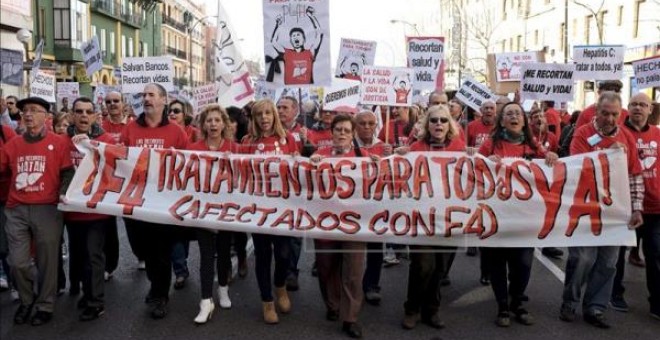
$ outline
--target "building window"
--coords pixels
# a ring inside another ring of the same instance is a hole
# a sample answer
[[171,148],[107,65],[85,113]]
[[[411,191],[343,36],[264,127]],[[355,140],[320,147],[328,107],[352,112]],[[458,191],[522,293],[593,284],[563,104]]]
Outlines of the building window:
[[639,35],[639,24],[640,12],[641,4],[646,0],[636,0],[634,5],[633,32],[633,38],[637,38]]
[[133,57],[134,56],[133,51],[134,53],[134,49],[133,38],[128,37],[128,55],[129,57]]
[[590,15],[586,17],[585,17],[584,36],[584,40],[588,45],[590,41],[591,26],[591,22],[594,16]]
[[116,47],[115,36],[115,32],[110,31],[110,52],[113,56],[116,52]]
[[100,29],[100,35],[99,42],[101,51],[105,52],[107,51],[106,38],[106,30],[104,29]]
[[620,26],[622,25],[623,21],[623,16],[624,6],[620,6],[618,7],[617,16],[617,25]]
[[[55,0],[53,4],[54,35],[54,40],[64,44],[71,39],[71,33],[70,8],[70,4],[69,0]],[[45,18],[43,15],[41,18],[41,22],[45,22]]]
[[126,38],[123,34],[121,37],[121,54],[122,58],[125,57],[126,57]]

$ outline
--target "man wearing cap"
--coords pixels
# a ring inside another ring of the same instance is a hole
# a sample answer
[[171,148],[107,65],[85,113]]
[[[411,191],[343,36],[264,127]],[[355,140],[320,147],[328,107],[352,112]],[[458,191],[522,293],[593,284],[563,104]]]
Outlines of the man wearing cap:
[[[147,275],[151,283],[151,288],[144,302],[151,305],[151,317],[155,319],[162,319],[168,314],[169,289],[172,277],[171,266],[172,268],[171,253],[174,241],[177,234],[174,226],[141,221],[124,218],[128,232],[144,251]],[[128,123],[122,133],[121,140],[123,145],[133,147],[167,149],[171,148],[180,149],[186,149],[188,137],[182,127],[169,121],[167,105],[167,93],[164,87],[159,84],[152,83],[145,86],[143,94],[144,112],[135,120]]]
[[[583,110],[579,116],[575,126],[576,131],[580,127],[588,123],[592,122],[596,113],[596,105],[592,104]],[[618,80],[606,80],[598,83],[598,89],[597,94],[600,96],[603,92],[608,91],[614,92],[620,94],[623,83]],[[623,108],[619,117],[617,123],[622,126],[626,120],[629,114],[627,110]]]
[[[11,177],[8,199],[5,210],[7,221],[6,229],[9,248],[9,257],[12,268],[12,274],[20,297],[21,303],[14,316],[14,323],[18,325],[23,324],[29,319],[33,309],[37,310],[30,320],[35,327],[51,321],[57,289],[58,256],[63,227],[62,216],[56,207],[60,196],[65,193],[74,173],[70,157],[61,157],[70,151],[67,140],[49,131],[45,125],[50,104],[39,97],[29,97],[18,102],[17,107],[23,114],[23,119],[26,131],[21,137],[14,138],[7,143],[0,154],[0,173],[9,173]],[[36,249],[35,263],[38,269],[38,277],[32,276],[32,257],[30,248],[33,243]],[[35,281],[39,282],[38,292],[34,292]]]

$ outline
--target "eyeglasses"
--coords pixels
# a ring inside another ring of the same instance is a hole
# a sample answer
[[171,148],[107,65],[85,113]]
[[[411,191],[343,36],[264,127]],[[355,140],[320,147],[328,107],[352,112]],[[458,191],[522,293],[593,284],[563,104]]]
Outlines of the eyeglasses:
[[179,114],[183,112],[181,109],[175,108],[174,109],[170,109],[169,111],[170,113]]
[[108,99],[110,100],[105,100],[105,103],[108,104],[114,103],[118,103],[121,101],[118,99],[110,99],[112,100]]
[[94,110],[88,110],[76,109],[72,111],[77,115],[82,115],[84,114],[88,115],[92,115],[96,113],[95,112]]
[[445,117],[432,117],[428,119],[431,124],[436,124],[439,122],[443,124],[445,124],[449,122],[449,119]]
[[638,107],[644,108],[648,108],[650,105],[648,103],[640,102],[630,102],[629,105],[631,107],[640,106]]
[[347,134],[351,134],[353,132],[352,129],[348,128],[335,128],[332,130],[336,133],[340,134],[342,133]]

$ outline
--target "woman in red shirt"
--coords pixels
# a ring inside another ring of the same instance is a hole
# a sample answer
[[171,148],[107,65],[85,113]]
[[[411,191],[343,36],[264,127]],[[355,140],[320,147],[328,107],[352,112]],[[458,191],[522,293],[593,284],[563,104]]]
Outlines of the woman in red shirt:
[[[362,286],[362,279],[365,269],[366,243],[362,242],[336,241],[320,239],[315,239],[316,263],[320,288],[327,309],[326,318],[331,321],[339,319],[343,320],[343,331],[352,337],[362,337],[362,328],[357,322],[358,315],[364,298]],[[324,158],[359,157],[366,157],[370,156],[367,151],[354,145],[355,123],[351,117],[346,115],[338,115],[333,118],[330,128],[332,132],[332,147],[320,149],[309,158],[314,163],[318,163]]]
[[[525,290],[529,282],[533,257],[533,248],[482,248],[484,254],[482,258],[487,260],[491,278],[491,284],[498,306],[498,312],[496,324],[501,327],[510,327],[510,312],[514,314],[516,321],[526,325],[531,325],[535,322],[531,314],[522,307],[522,303],[525,299]],[[509,102],[503,106],[497,118],[491,138],[485,141],[479,149],[479,153],[488,157],[491,161],[499,162],[504,158],[522,158],[526,159],[545,158],[548,165],[552,165],[559,157],[553,152],[548,152],[537,142],[532,133],[524,110],[520,104],[513,102]]]
[[194,143],[200,139],[200,132],[196,127],[192,125],[192,121],[193,109],[190,103],[183,99],[176,99],[169,103],[169,119],[175,122],[182,127],[188,136],[190,143]]
[[[274,305],[283,313],[289,313],[291,305],[287,292],[285,282],[289,266],[290,242],[290,237],[266,234],[252,234],[255,257],[255,270],[263,304],[263,313],[264,321],[269,324],[274,324],[280,322]],[[280,120],[275,104],[269,98],[255,102],[251,110],[251,125],[250,134],[243,139],[241,147],[241,153],[248,154],[271,155],[299,155],[296,141],[291,134],[286,132]],[[275,303],[272,293],[271,265],[274,256],[275,262],[274,282],[276,299]]]
[[[214,262],[217,253],[218,296],[221,308],[227,309],[232,307],[228,291],[228,278],[231,271],[231,256],[230,252],[232,232],[227,231],[196,228],[196,237],[198,241],[200,254],[200,279],[202,291],[199,313],[193,321],[197,324],[204,324],[210,319],[215,308],[213,300]],[[238,145],[233,141],[225,138],[229,124],[229,119],[225,109],[218,105],[209,105],[200,112],[201,140],[189,146],[189,150],[229,153],[238,153]]]
[[[427,246],[410,245],[410,261],[407,300],[404,305],[405,315],[402,325],[406,330],[414,328],[421,316],[422,322],[434,328],[444,328],[444,323],[440,318],[438,314],[440,303],[440,281],[447,276],[455,256],[456,247]],[[407,147],[401,147],[394,150],[399,154],[404,154],[409,151],[425,152],[436,151],[455,151],[462,152],[466,151],[466,146],[464,141],[460,136],[457,124],[446,107],[442,105],[430,106],[426,116],[421,121],[419,139]]]

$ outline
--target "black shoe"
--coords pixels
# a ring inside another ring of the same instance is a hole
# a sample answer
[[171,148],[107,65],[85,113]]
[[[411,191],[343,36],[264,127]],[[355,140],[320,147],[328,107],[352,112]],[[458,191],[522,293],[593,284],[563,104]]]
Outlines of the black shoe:
[[174,289],[179,290],[184,288],[185,286],[187,277],[183,276],[178,276],[180,277],[176,277],[174,285]]
[[447,277],[440,279],[440,283],[439,281],[440,286],[450,286],[451,284],[451,282],[449,278]]
[[157,299],[151,311],[151,317],[154,319],[163,319],[168,313],[168,309],[167,305],[168,303],[166,299]]
[[286,287],[287,291],[298,291],[299,289],[298,276],[295,274],[291,274],[287,277],[286,282]]
[[157,300],[157,298],[153,297],[151,293],[148,293],[146,297],[145,298],[144,302],[149,305],[155,303]]
[[611,296],[610,304],[612,308],[613,309],[620,312],[627,312],[629,311],[629,307],[622,295]]
[[77,308],[80,309],[84,309],[88,307],[88,300],[84,297],[80,298],[77,303]]
[[80,314],[79,319],[81,321],[91,321],[97,319],[104,314],[105,310],[104,311],[104,307],[86,307],[82,313]]
[[605,329],[609,329],[611,327],[606,321],[603,313],[601,312],[598,312],[594,313],[585,313],[583,317],[586,322],[590,324],[599,328]]
[[14,318],[14,324],[19,325],[25,324],[30,316],[32,309],[32,305],[23,305],[21,304],[15,313]]
[[31,320],[31,325],[34,326],[40,326],[45,324],[51,321],[53,313],[42,311],[37,311]]
[[545,247],[547,248],[543,248],[541,252],[545,256],[556,259],[561,259],[561,258],[564,254],[565,253],[561,250],[557,248],[553,247]]
[[489,284],[491,283],[489,277],[485,276],[481,276],[480,281],[481,284],[485,286],[491,285]]
[[326,315],[326,319],[329,321],[336,321],[339,319],[339,315],[338,311],[331,310],[327,310]]
[[467,256],[469,256],[473,257],[477,255],[477,248],[475,247],[468,247],[466,253]]
[[423,323],[429,326],[437,329],[441,329],[445,327],[445,323],[442,321],[437,313],[436,313],[429,317],[425,316],[422,316],[422,323]]
[[562,305],[560,311],[559,315],[559,319],[566,322],[572,322],[576,319],[576,314],[575,310],[566,305]]
[[520,323],[524,325],[532,325],[536,322],[534,318],[528,311],[523,308],[519,308],[515,310],[514,309],[515,320]]
[[362,338],[362,328],[358,323],[354,322],[344,322],[343,325],[342,329],[349,337],[354,338]]

